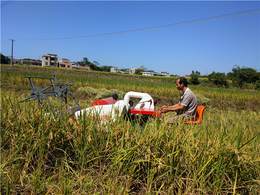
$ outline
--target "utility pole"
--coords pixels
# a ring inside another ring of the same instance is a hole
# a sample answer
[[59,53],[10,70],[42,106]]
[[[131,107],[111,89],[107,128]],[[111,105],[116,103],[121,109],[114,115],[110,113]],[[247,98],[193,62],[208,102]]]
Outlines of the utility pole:
[[11,52],[11,67],[12,69],[13,61],[13,39],[9,39],[12,41]]

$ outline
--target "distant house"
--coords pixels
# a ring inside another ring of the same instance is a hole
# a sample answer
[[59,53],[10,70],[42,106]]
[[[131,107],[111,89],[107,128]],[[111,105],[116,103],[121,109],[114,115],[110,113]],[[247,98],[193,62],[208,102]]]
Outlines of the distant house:
[[62,58],[59,62],[59,68],[73,69],[71,68],[73,68],[73,64],[75,63],[71,63],[68,59]]
[[110,72],[115,73],[122,73],[121,68],[113,67],[111,67],[110,70]]
[[77,62],[73,64],[73,69],[78,69],[91,70],[90,66],[85,64],[82,62]]
[[186,74],[185,77],[190,77],[190,74]]
[[130,68],[129,70],[129,74],[134,74],[136,70],[136,68]]
[[129,74],[135,74],[136,70],[142,70],[144,69],[136,68],[130,68],[129,70]]
[[171,77],[169,76],[171,75],[167,72],[161,72],[161,76]]
[[162,76],[161,73],[158,73],[154,72],[154,76]]
[[13,64],[19,64],[19,61],[21,60],[15,59],[12,60]]
[[55,54],[44,54],[42,57],[42,66],[49,67],[58,67],[58,56]]
[[43,66],[42,65],[42,61],[40,60],[35,60],[27,59],[23,59],[22,61],[21,59],[21,64],[26,65]]
[[143,71],[145,70],[141,68],[137,68],[123,69],[115,67],[111,67],[110,70],[110,72],[117,73],[131,74],[135,74],[137,70],[144,76],[163,76],[170,77],[170,73],[166,72],[156,73],[158,72],[150,71]]
[[121,72],[125,74],[129,74],[129,69],[127,68],[123,68],[125,69],[121,69]]
[[12,60],[14,65],[15,64],[18,65],[16,64],[27,65],[42,66],[42,61],[40,60],[26,59],[18,60],[20,59],[14,59]]
[[171,75],[167,72],[163,72],[159,73],[155,72],[142,72],[142,75],[147,76],[167,76],[167,77]]
[[142,75],[145,76],[154,76],[154,72],[142,72]]
[[31,65],[40,66],[42,65],[42,61],[40,60],[32,60],[31,63]]

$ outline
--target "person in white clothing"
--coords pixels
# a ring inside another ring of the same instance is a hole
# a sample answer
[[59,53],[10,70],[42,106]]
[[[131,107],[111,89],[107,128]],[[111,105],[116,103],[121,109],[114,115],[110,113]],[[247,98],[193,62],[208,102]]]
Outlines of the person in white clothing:
[[176,111],[176,114],[173,115],[167,119],[167,122],[170,123],[178,123],[178,122],[190,120],[191,117],[195,116],[197,109],[197,101],[196,97],[192,91],[187,87],[188,83],[187,79],[183,77],[181,77],[176,81],[176,85],[177,89],[183,92],[178,103],[172,106],[168,106],[164,105],[161,110],[161,113],[165,113],[173,111]]

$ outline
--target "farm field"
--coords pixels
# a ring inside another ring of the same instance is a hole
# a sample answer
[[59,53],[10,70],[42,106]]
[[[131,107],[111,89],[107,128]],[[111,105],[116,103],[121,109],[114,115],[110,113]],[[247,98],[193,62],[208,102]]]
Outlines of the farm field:
[[[43,115],[49,111],[48,106],[41,108],[34,101],[18,103],[29,95],[31,88],[29,80],[24,76],[51,77],[54,73],[61,82],[66,83],[73,81],[73,86],[68,88],[74,95],[82,108],[88,107],[97,98],[105,98],[115,89],[121,100],[127,91],[147,92],[158,101],[158,110],[161,106],[174,104],[178,100],[180,95],[175,86],[175,78],[134,76],[108,73],[74,70],[61,70],[57,68],[50,68],[23,66],[14,66],[11,70],[9,66],[1,65],[1,193],[6,194],[260,194],[260,118],[259,114],[260,102],[260,91],[255,91],[235,89],[212,88],[199,86],[188,86],[197,96],[200,105],[206,106],[203,121],[200,125],[191,125],[183,124],[170,127],[164,123],[165,114],[161,121],[151,120],[142,128],[125,120],[119,118],[114,122],[104,125],[93,119],[85,118],[75,121],[68,117],[58,118],[53,118]],[[40,79],[34,79],[35,86],[42,88],[48,85],[46,80]]]

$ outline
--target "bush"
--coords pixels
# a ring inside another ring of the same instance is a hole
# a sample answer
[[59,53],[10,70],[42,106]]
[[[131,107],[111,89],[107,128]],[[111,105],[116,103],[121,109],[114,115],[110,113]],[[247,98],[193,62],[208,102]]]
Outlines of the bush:
[[238,86],[239,88],[243,88],[246,82],[247,83],[254,83],[260,80],[260,74],[257,70],[250,68],[245,67],[241,68],[238,66],[234,66],[231,73],[230,71],[228,74],[228,78],[230,78],[231,79],[234,86]]
[[189,82],[191,85],[198,85],[200,83],[198,79],[200,77],[196,74],[191,74],[191,76],[190,74],[191,78]]
[[11,60],[10,59],[10,58],[6,56],[1,53],[1,64],[9,64]]
[[260,81],[256,81],[255,84],[255,88],[256,90],[260,90]]
[[221,73],[219,72],[215,73],[214,71],[209,75],[208,76],[208,80],[213,82],[215,85],[223,87],[228,87],[227,78],[225,74],[226,73]]
[[246,83],[243,85],[243,89],[254,90],[255,90],[256,87],[254,83]]

